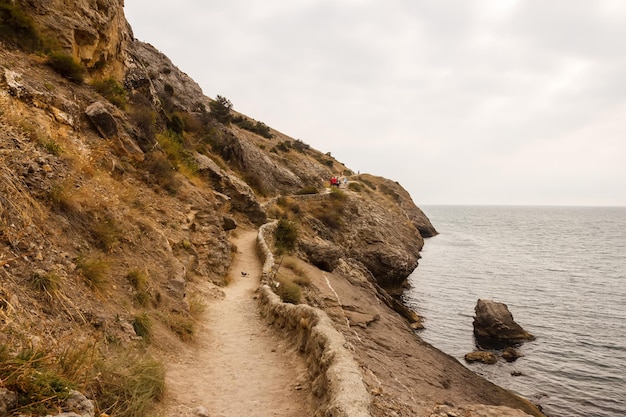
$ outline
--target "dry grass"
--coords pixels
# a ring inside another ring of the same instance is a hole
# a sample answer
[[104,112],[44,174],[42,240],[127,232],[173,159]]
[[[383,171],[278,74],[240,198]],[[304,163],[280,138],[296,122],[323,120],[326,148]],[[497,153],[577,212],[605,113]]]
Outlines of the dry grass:
[[86,284],[94,291],[102,292],[107,289],[109,284],[108,275],[110,267],[108,261],[101,258],[80,258],[77,263],[77,267],[84,279]]
[[122,351],[105,350],[96,340],[77,341],[73,338],[63,339],[40,348],[26,347],[22,339],[15,336],[8,339],[0,348],[0,377],[3,387],[17,393],[18,397],[17,409],[7,411],[16,414],[29,414],[36,415],[57,414],[61,408],[71,389],[77,389],[89,397],[96,399],[96,414],[105,413],[122,417],[142,417],[148,415],[155,402],[162,398],[164,387],[164,371],[161,364],[148,356],[137,353],[133,348]]
[[152,321],[148,313],[144,312],[135,316],[132,321],[132,324],[136,334],[141,337],[142,337],[144,341],[149,342],[152,334]]
[[192,317],[199,320],[207,309],[207,305],[199,295],[196,295],[190,298],[189,305],[189,313]]
[[175,312],[171,312],[169,313],[159,315],[159,320],[166,324],[177,337],[183,341],[187,342],[193,340],[196,330],[196,323],[192,317],[183,313]]
[[51,272],[39,271],[35,271],[31,277],[30,281],[34,288],[38,290],[46,293],[51,296],[55,294],[59,291],[61,282],[61,278],[57,275]]

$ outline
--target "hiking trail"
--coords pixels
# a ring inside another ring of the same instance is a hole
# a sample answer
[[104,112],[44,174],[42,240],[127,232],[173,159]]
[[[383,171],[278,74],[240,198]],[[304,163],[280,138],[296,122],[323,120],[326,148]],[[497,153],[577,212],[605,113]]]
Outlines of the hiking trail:
[[[293,347],[281,340],[260,316],[255,292],[260,282],[262,265],[256,254],[257,230],[239,230],[233,242],[238,247],[230,272],[230,284],[222,289],[225,294],[223,298],[209,302],[201,320],[194,342],[177,355],[166,367],[166,416],[182,417],[202,414],[206,411],[210,417],[289,417],[313,415],[310,406],[306,364]],[[200,289],[211,284],[199,283]]]

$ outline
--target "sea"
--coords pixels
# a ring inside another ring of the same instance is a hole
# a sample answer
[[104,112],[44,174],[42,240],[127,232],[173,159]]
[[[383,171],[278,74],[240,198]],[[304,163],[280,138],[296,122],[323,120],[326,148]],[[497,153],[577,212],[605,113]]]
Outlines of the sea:
[[[626,207],[526,207],[496,206],[420,206],[440,234],[426,240],[419,265],[408,279],[410,286],[404,294],[404,302],[424,318],[425,329],[417,332],[423,339],[456,359],[470,369],[494,383],[539,404],[547,416],[616,417],[626,415]],[[473,331],[474,308],[478,299],[488,299],[506,304],[515,321],[537,339],[523,344],[517,349],[523,356],[511,364],[501,359],[496,365],[469,364],[464,361],[464,355],[476,349]]]

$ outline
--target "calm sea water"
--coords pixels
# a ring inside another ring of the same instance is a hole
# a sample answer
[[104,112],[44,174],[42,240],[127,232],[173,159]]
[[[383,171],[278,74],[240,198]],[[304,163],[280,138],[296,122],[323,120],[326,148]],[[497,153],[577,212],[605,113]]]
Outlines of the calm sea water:
[[[516,322],[537,337],[536,341],[524,343],[519,350],[524,356],[511,364],[500,360],[496,365],[466,364],[472,370],[499,385],[530,399],[541,406],[548,416],[626,416],[626,208],[426,206],[422,208],[441,234],[426,241],[419,266],[408,279],[412,287],[405,294],[405,302],[425,318],[426,329],[420,332],[422,338],[465,364],[463,355],[475,349],[472,324],[475,304],[480,298],[506,303]],[[522,376],[512,376],[512,372],[521,372]]]

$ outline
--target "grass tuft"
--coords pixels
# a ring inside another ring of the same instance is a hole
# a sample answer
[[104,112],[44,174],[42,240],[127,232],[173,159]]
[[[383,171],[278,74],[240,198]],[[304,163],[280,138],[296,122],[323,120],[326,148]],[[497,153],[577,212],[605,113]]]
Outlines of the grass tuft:
[[299,304],[301,300],[302,296],[302,289],[300,286],[289,279],[281,275],[277,277],[278,286],[276,292],[280,297],[283,302],[294,304]]
[[60,277],[54,273],[41,271],[37,271],[33,273],[30,281],[34,288],[40,291],[46,292],[51,295],[55,293],[59,290],[61,281]]
[[108,285],[108,281],[107,277],[109,270],[109,265],[106,260],[94,258],[80,258],[77,263],[77,267],[84,278],[87,285],[92,289],[96,291],[104,291]]
[[133,318],[132,324],[136,334],[141,337],[147,342],[150,340],[151,336],[152,322],[150,316],[145,312],[138,315]]

